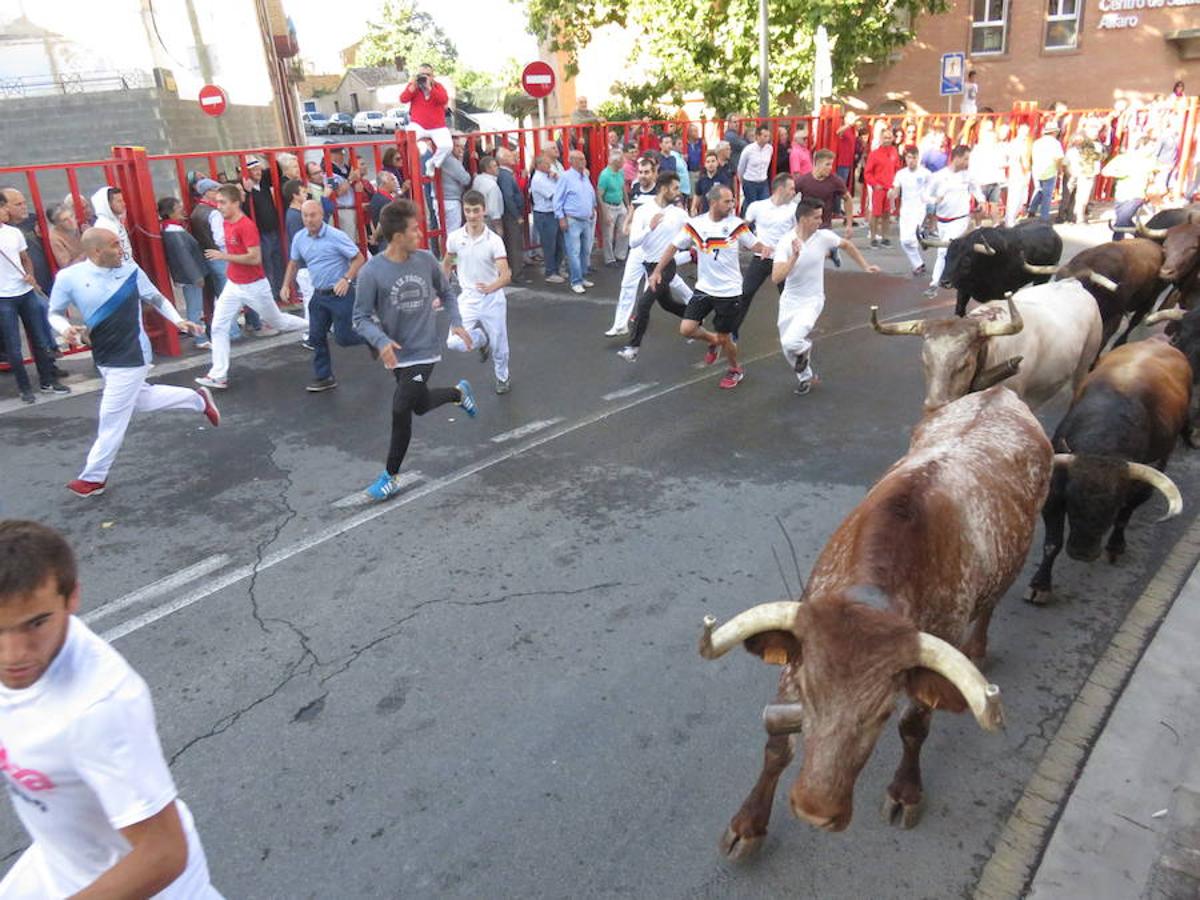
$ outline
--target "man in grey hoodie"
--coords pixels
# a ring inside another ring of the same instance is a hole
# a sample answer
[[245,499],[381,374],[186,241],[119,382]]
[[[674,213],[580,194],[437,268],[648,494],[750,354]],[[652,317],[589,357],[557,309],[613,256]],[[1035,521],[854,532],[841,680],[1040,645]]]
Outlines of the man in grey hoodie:
[[403,487],[398,474],[411,439],[413,413],[420,415],[449,402],[461,406],[469,417],[475,417],[477,410],[471,385],[463,379],[453,388],[431,388],[428,382],[435,364],[441,360],[435,301],[449,314],[450,331],[459,337],[468,351],[474,347],[470,335],[463,327],[456,294],[431,252],[421,249],[422,229],[416,206],[409,200],[398,200],[388,204],[380,213],[378,234],[386,249],[372,258],[359,270],[353,314],[354,327],[378,353],[381,363],[395,375],[396,387],[393,399],[391,435],[385,471],[365,490],[370,498],[380,501],[387,500]]

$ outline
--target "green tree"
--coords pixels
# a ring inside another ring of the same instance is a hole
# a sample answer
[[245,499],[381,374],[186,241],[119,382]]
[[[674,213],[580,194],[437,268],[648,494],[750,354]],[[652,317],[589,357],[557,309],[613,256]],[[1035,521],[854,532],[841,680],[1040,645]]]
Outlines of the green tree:
[[[649,96],[679,104],[685,95],[698,90],[719,115],[754,109],[758,90],[758,0],[575,0],[524,0],[532,33],[549,36],[551,48],[567,52],[569,75],[577,71],[578,53],[591,40],[592,30],[608,23],[637,28],[644,37],[638,50],[650,76],[641,83],[619,83],[616,89],[635,106]],[[833,43],[833,63],[836,92],[856,87],[858,65],[883,59],[914,36],[907,24],[920,14],[945,11],[947,0],[769,0],[770,84],[774,97],[786,92],[804,93],[809,90],[815,54],[814,35],[819,24],[825,26]]]
[[369,22],[357,58],[365,65],[390,65],[398,59],[403,59],[407,68],[413,71],[419,64],[427,62],[433,65],[438,72],[449,73],[456,69],[458,53],[454,43],[430,15],[417,9],[414,0],[385,0],[379,20]]

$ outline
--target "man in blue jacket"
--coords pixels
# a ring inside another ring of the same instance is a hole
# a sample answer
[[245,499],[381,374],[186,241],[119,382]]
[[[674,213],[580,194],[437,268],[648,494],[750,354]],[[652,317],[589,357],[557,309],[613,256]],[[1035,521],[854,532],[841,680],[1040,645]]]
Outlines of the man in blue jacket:
[[525,212],[525,198],[517,181],[514,170],[515,155],[511,149],[501,148],[496,151],[496,158],[499,165],[498,182],[504,202],[504,211],[502,219],[502,236],[506,251],[513,283],[528,283],[529,279],[524,276]]

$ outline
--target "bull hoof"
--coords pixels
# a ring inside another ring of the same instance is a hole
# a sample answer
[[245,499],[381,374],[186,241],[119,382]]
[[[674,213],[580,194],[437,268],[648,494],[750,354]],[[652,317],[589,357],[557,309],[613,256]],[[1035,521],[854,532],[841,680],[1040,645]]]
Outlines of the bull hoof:
[[762,844],[765,835],[743,836],[736,833],[731,826],[727,828],[721,838],[719,845],[720,852],[729,860],[736,862],[742,861],[754,855]]
[[1052,592],[1050,588],[1040,588],[1031,586],[1023,598],[1028,603],[1038,606],[1045,606],[1052,600]]
[[913,828],[919,822],[923,806],[923,798],[914,803],[905,803],[892,797],[889,793],[885,793],[885,797],[881,811],[881,815],[885,822],[905,830]]
[[1125,546],[1120,546],[1116,547],[1112,546],[1105,547],[1106,558],[1110,564],[1116,564],[1125,550]]

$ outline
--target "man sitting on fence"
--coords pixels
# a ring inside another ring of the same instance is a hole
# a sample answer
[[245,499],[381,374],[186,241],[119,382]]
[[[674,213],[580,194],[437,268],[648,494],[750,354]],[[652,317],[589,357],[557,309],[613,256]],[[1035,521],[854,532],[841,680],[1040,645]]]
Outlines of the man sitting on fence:
[[409,81],[399,98],[401,103],[409,104],[410,112],[409,130],[415,132],[418,138],[429,138],[436,148],[425,169],[425,177],[432,177],[435,169],[441,167],[442,163],[451,152],[453,143],[451,134],[445,119],[448,95],[444,87],[436,81],[432,64],[421,64],[417,74]]

